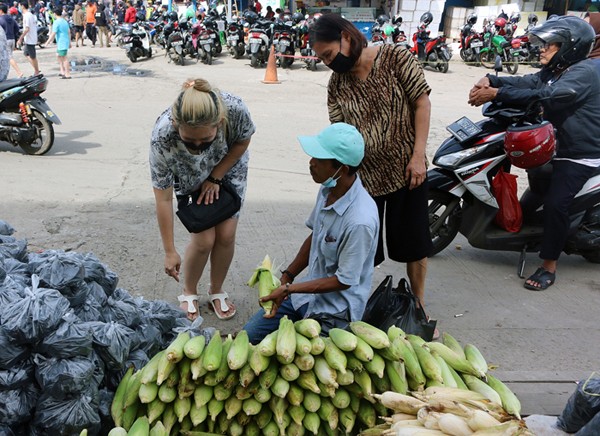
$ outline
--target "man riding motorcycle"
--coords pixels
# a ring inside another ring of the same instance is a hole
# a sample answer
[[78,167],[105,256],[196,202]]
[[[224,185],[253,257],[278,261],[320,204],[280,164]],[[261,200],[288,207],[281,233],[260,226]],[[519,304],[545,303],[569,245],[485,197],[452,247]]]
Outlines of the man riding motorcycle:
[[[478,106],[493,100],[511,105],[523,105],[546,97],[542,104],[545,118],[555,126],[559,143],[557,153],[552,162],[552,180],[544,199],[544,236],[540,254],[542,266],[525,281],[524,288],[539,291],[546,289],[554,283],[558,258],[567,240],[569,229],[569,207],[575,195],[600,165],[600,125],[597,121],[600,116],[600,78],[592,62],[586,59],[594,42],[595,34],[591,26],[582,19],[571,16],[549,18],[545,23],[532,29],[529,33],[531,43],[540,47],[542,68],[538,73],[519,77],[497,77],[489,75],[481,79],[470,92],[469,101],[471,105]],[[552,101],[551,96],[558,90],[573,90],[573,98],[568,101]],[[533,134],[537,126],[530,126]]]

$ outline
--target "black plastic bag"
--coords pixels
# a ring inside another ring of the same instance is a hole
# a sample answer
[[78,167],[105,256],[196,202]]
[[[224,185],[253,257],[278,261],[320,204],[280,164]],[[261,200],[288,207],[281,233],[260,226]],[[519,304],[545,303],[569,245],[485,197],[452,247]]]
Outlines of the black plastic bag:
[[368,300],[362,320],[386,332],[390,326],[394,325],[402,329],[405,333],[417,335],[428,341],[432,340],[437,321],[432,320],[428,320],[427,316],[421,306],[417,307],[418,299],[412,292],[408,283],[405,279],[401,279],[396,289],[392,287],[393,277],[388,275],[376,289]]
[[69,358],[79,356],[88,356],[92,350],[92,332],[89,325],[83,324],[79,318],[72,312],[67,312],[63,318],[63,321],[59,325],[55,331],[43,339],[36,347],[36,351],[50,357],[63,358]]
[[141,303],[145,306],[149,305],[148,309],[144,310],[145,315],[144,317],[146,322],[155,326],[160,330],[163,335],[171,331],[175,326],[178,319],[187,319],[181,310],[163,300],[156,300],[154,301]]
[[585,426],[600,412],[600,374],[593,372],[587,380],[580,381],[576,390],[569,399],[561,415],[558,419],[557,426],[564,431],[569,433],[573,433],[577,432]]
[[92,386],[84,392],[64,398],[58,399],[45,393],[40,396],[37,406],[34,418],[33,423],[39,433],[49,435],[53,434],[62,435],[79,435],[83,429],[88,429],[88,435],[96,435],[100,430],[100,417],[98,413],[99,398],[98,389]]
[[24,289],[24,297],[3,308],[0,314],[1,323],[10,337],[22,343],[35,343],[54,331],[69,308],[69,301],[56,290],[39,288],[39,279],[34,275],[32,279],[32,287]]
[[128,358],[123,367],[119,370],[114,370],[106,373],[106,381],[105,379],[106,386],[115,390],[118,386],[120,382],[123,378],[128,369],[128,368],[132,367],[136,370],[142,369],[149,361],[149,359],[145,352],[141,350],[136,350],[131,352]]
[[0,262],[0,285],[3,284],[5,279],[7,275],[6,271],[2,262]]
[[3,268],[8,276],[16,282],[22,283],[23,287],[27,286],[31,284],[31,270],[28,264],[12,258],[4,259],[3,263]]
[[105,292],[101,285],[94,281],[86,282],[88,289],[88,298],[93,298],[97,302],[99,307],[102,307],[106,305],[108,297]]
[[52,256],[45,262],[37,266],[34,272],[39,276],[42,283],[51,288],[59,290],[78,284],[84,280],[84,270],[83,263],[72,254],[60,252],[55,252],[54,256]]
[[598,436],[600,433],[600,412],[598,412],[587,424],[576,433],[576,436]]
[[15,240],[14,242],[0,243],[0,261],[8,258],[12,258],[16,259],[20,261],[26,261],[27,257],[27,241],[23,239],[21,240]]
[[99,284],[104,290],[107,296],[112,295],[116,288],[118,283],[118,276],[105,265],[92,253],[87,253],[82,256],[82,261],[85,271],[85,280],[89,282],[93,281]]
[[133,328],[140,324],[139,310],[137,305],[131,297],[119,300],[114,298],[114,293],[113,296],[109,297],[106,303],[102,309],[102,313],[103,317],[106,322],[114,322]]
[[26,423],[30,421],[39,396],[39,391],[33,382],[31,382],[17,389],[6,391],[0,391],[0,423],[13,427],[22,423]]
[[101,306],[93,296],[89,296],[83,304],[79,306],[74,308],[74,312],[77,317],[83,322],[104,322],[104,318],[101,312]]
[[2,312],[11,304],[17,301],[22,299],[24,296],[24,292],[23,292],[25,288],[20,286],[9,278],[6,278],[4,284],[0,288],[0,317],[2,316]]
[[156,354],[164,348],[165,348],[162,338],[161,331],[155,326],[151,324],[141,324],[135,328],[136,337],[132,342],[132,349],[135,350],[139,349],[144,351],[146,355],[152,356]]
[[[95,385],[99,386],[103,383],[105,376],[105,365],[99,355],[93,350],[89,357],[90,361],[92,362],[94,366],[93,381]],[[114,389],[116,391],[116,385]]]
[[[0,424],[0,436],[15,436],[15,434],[9,425]],[[17,433],[20,434],[22,433]]]
[[39,354],[34,357],[36,365],[35,376],[43,392],[58,398],[63,398],[64,396],[82,392],[90,386],[92,381],[95,368],[93,363],[88,357],[78,357],[67,359],[47,358]]
[[34,378],[34,372],[35,368],[31,360],[27,360],[22,362],[14,367],[3,370],[0,370],[0,390],[13,390],[18,389],[30,383]]
[[0,221],[0,235],[5,235],[9,236],[13,234],[15,230],[10,224],[5,221],[1,220]]
[[348,308],[344,310],[334,314],[326,313],[325,312],[321,313],[310,314],[310,318],[318,321],[321,326],[321,336],[327,336],[330,329],[337,328],[347,330],[350,322],[350,312]]
[[5,332],[4,327],[0,326],[0,369],[8,369],[13,368],[18,364],[26,360],[30,356],[31,352],[30,348],[26,345],[22,345],[11,339]]
[[122,369],[129,355],[132,341],[136,333],[129,328],[120,324],[113,322],[107,323],[93,322],[89,323],[93,332],[93,341],[95,350],[106,365],[109,370]]
[[114,392],[107,389],[100,389],[99,392],[99,405],[98,410],[101,422],[102,434],[107,434],[109,430],[114,427],[114,423],[111,414],[111,407],[114,396]]

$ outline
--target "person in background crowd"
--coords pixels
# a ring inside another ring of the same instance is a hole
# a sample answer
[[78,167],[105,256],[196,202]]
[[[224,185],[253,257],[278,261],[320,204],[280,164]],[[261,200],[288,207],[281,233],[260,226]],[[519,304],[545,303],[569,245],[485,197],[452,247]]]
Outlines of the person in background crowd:
[[132,24],[136,22],[136,17],[137,11],[135,7],[133,5],[131,1],[126,1],[126,6],[127,8],[125,12],[124,23],[127,23]]
[[[311,157],[309,165],[310,173],[315,183],[321,184],[313,210],[306,223],[311,232],[300,248],[295,258],[282,273],[281,280],[282,285],[260,301],[273,301],[273,311],[267,315],[261,308],[244,327],[252,344],[257,344],[267,335],[278,328],[280,319],[286,314],[293,322],[319,313],[338,314],[347,322],[356,321],[362,318],[370,293],[379,224],[377,206],[363,186],[357,173],[364,157],[365,145],[362,136],[356,128],[346,123],[334,123],[324,129],[316,136],[302,136],[298,139],[305,153]],[[308,268],[308,275],[294,284],[295,277]]]
[[126,11],[125,4],[121,1],[119,1],[115,9],[115,13],[117,18],[117,22],[122,25],[124,22]]
[[368,47],[364,35],[349,21],[336,14],[325,14],[313,23],[310,33],[311,44],[317,55],[333,72],[329,81],[327,99],[329,118],[332,123],[345,122],[355,126],[365,138],[365,157],[360,174],[366,189],[377,203],[381,224],[375,266],[385,260],[384,244],[390,259],[405,263],[411,289],[422,305],[424,301],[427,261],[433,247],[429,231],[427,164],[425,152],[429,130],[431,105],[429,98],[430,88],[420,65],[411,53],[399,46],[389,45]]
[[0,25],[0,82],[4,81],[7,77],[10,69],[10,49],[7,42],[6,35],[4,28]]
[[148,0],[148,5],[146,9],[146,16],[145,14],[146,20],[151,20],[152,17],[156,9],[153,4],[152,0]]
[[587,12],[584,17],[585,21],[591,25],[595,32],[596,36],[594,44],[591,52],[588,57],[592,59],[597,68],[600,74],[600,12]]
[[273,11],[271,6],[268,6],[267,5],[266,10],[265,18],[271,20],[274,18],[275,14],[275,12]]
[[[202,78],[185,82],[183,89],[172,106],[160,115],[152,133],[150,152],[150,169],[156,204],[157,219],[165,253],[164,272],[178,281],[182,260],[176,249],[174,239],[173,198],[174,188],[186,204],[190,193],[199,192],[198,202],[210,204],[218,200],[222,182],[228,182],[243,200],[246,189],[249,154],[247,150],[256,128],[246,106],[239,97],[217,90]],[[210,279],[208,291],[209,303],[219,319],[229,319],[235,315],[236,309],[222,288],[234,255],[236,231],[240,212],[213,227],[198,233],[191,233],[183,261],[183,293],[177,298],[190,319],[198,317],[198,283],[210,258]],[[179,184],[175,186],[177,176]]]
[[18,24],[12,15],[7,14],[8,8],[6,4],[2,3],[0,6],[0,26],[4,29],[7,41],[9,58],[10,64],[19,78],[24,76],[15,60],[13,54],[15,47],[15,42],[19,35],[20,31]]
[[92,43],[92,47],[95,47],[97,35],[97,31],[95,23],[96,19],[97,6],[94,0],[88,0],[85,10],[86,18],[86,33],[88,37]]
[[69,17],[67,13],[62,14],[62,10],[60,8],[56,8],[54,12],[57,16],[57,19],[53,22],[52,31],[45,46],[51,44],[54,40],[56,38],[57,57],[60,71],[59,76],[62,79],[71,79],[70,69],[70,65],[67,57],[68,51],[71,47],[70,30],[69,23],[65,20]]
[[17,42],[17,46],[21,46],[23,42],[23,52],[34,69],[34,75],[40,74],[39,66],[36,53],[36,46],[38,42],[37,31],[37,20],[34,15],[30,12],[28,3],[25,1],[21,3],[21,8],[23,12],[23,31]]
[[84,29],[85,23],[85,13],[83,10],[80,2],[76,2],[72,16],[73,24],[75,32],[75,39],[76,47],[79,47],[79,41],[81,41],[81,45],[85,47],[83,36]]
[[97,11],[95,15],[96,20],[95,23],[96,27],[98,30],[100,47],[104,47],[105,43],[107,47],[110,47],[109,39],[108,24],[106,18],[106,14],[105,12],[106,8],[104,3],[100,3],[98,7]]
[[255,12],[260,16],[262,12],[262,5],[259,0],[255,0],[254,2]]

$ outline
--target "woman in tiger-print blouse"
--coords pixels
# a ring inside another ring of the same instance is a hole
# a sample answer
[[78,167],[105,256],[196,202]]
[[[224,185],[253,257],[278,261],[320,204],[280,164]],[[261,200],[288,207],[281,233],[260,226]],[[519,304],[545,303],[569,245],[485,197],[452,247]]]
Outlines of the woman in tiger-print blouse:
[[330,122],[345,122],[355,126],[363,135],[365,142],[365,156],[360,172],[364,186],[377,202],[382,223],[375,265],[384,261],[383,238],[383,220],[386,225],[386,245],[390,259],[407,263],[407,272],[413,292],[423,302],[427,261],[432,245],[428,227],[426,161],[425,152],[430,120],[430,90],[420,65],[409,51],[401,47],[389,45],[368,47],[365,37],[352,23],[336,14],[328,14],[319,18],[311,28],[311,43],[317,55],[333,72],[328,85],[328,109]]

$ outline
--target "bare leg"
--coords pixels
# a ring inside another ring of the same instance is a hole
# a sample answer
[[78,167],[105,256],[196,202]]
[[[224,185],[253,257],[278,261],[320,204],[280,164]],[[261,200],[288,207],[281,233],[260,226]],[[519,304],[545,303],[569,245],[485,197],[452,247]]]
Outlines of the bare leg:
[[70,67],[67,56],[62,56],[64,57],[60,57],[61,66],[61,70],[63,73],[65,78],[66,77],[71,77],[70,72]]
[[[221,293],[223,284],[231,264],[234,255],[235,245],[235,238],[238,219],[232,218],[221,223],[215,227],[216,234],[214,247],[211,253],[211,281],[210,294],[216,294]],[[226,301],[229,308],[226,312],[222,310],[219,299],[214,301],[215,310],[219,312],[221,316],[225,315],[229,315],[235,311],[235,307],[231,302]]]
[[64,57],[62,56],[57,56],[58,61],[59,65],[60,74],[63,76],[65,76],[64,65],[64,60],[63,62]]
[[[196,295],[198,283],[203,273],[210,254],[215,243],[215,228],[199,233],[192,233],[190,242],[186,248],[183,262],[184,284],[183,295]],[[189,319],[196,319],[198,312],[194,314],[189,314]],[[187,312],[187,303],[182,303],[181,308]]]
[[27,58],[34,69],[34,75],[38,75],[40,73],[39,68],[39,66],[37,58],[34,59],[30,57]]
[[22,77],[23,75],[23,74],[15,60],[12,57],[10,60],[10,64],[15,71],[18,77]]
[[423,308],[424,306],[425,282],[427,270],[427,257],[417,261],[412,262],[408,262],[406,267],[407,273],[412,291],[419,300]]

